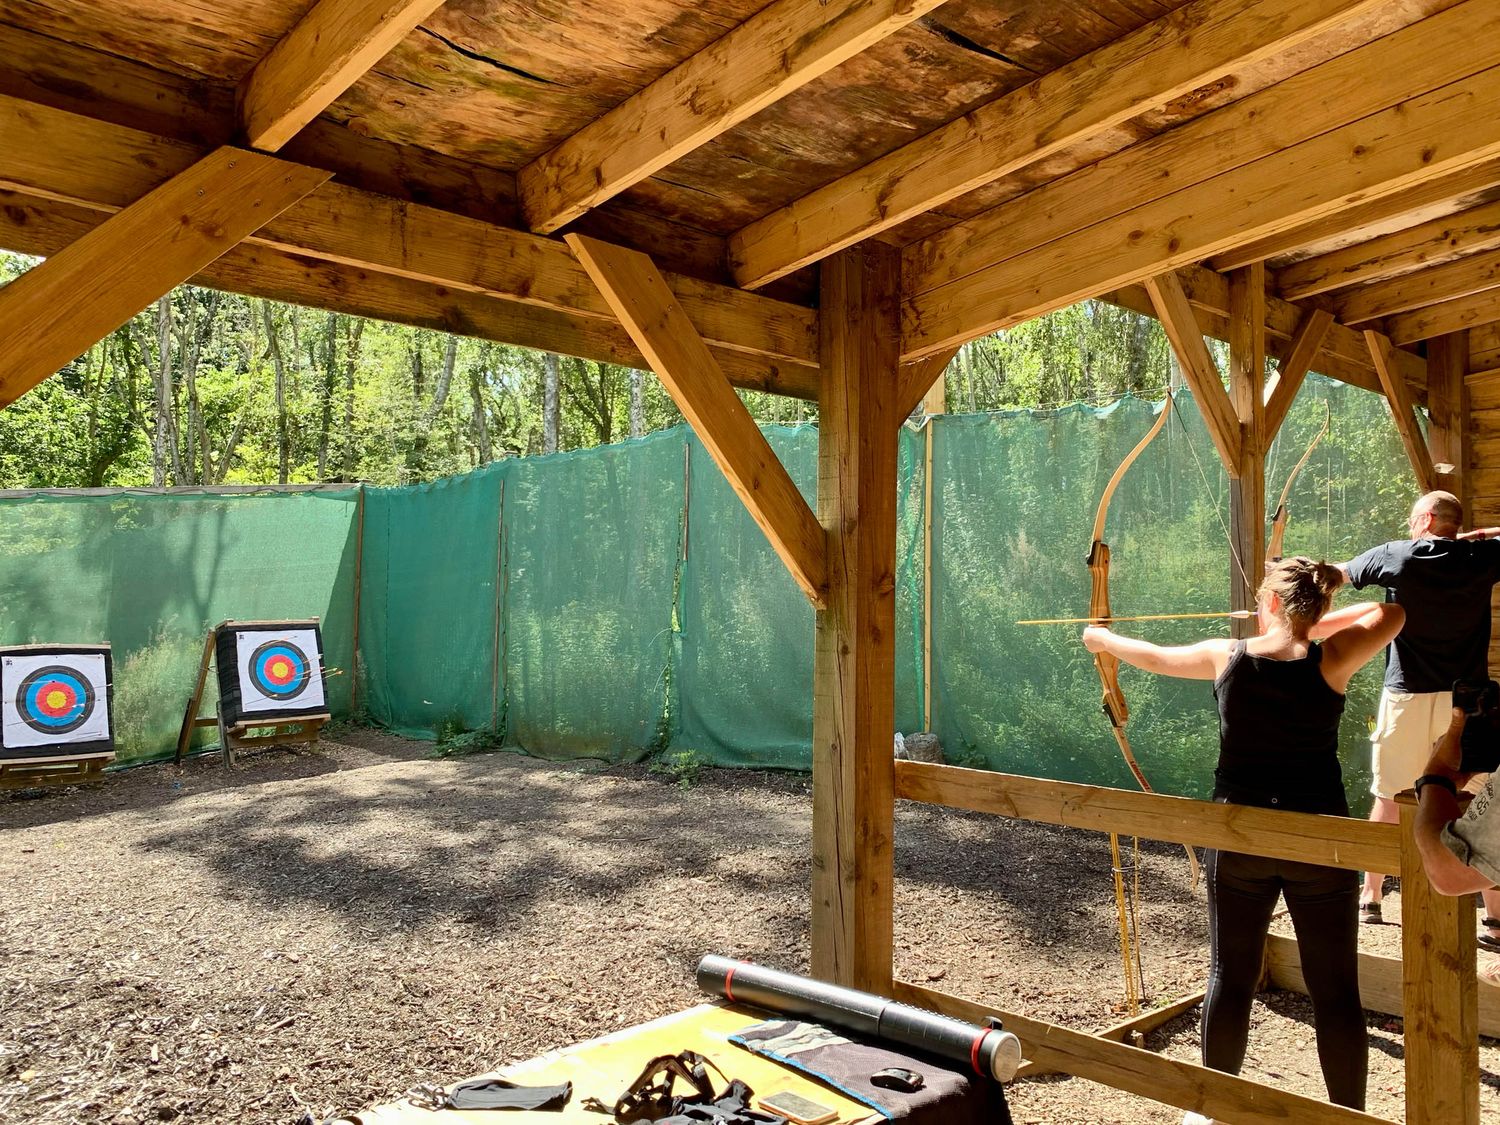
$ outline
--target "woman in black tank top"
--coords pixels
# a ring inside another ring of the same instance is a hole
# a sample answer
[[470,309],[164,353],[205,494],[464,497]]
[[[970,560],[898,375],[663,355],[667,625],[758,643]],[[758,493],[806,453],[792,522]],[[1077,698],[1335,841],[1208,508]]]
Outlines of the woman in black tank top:
[[[1163,647],[1091,627],[1083,633],[1086,647],[1155,673],[1212,681],[1219,712],[1220,753],[1215,773],[1214,800],[1297,812],[1348,815],[1337,750],[1345,687],[1352,674],[1388,644],[1404,623],[1404,612],[1395,604],[1365,603],[1327,612],[1343,576],[1335,566],[1300,557],[1281,561],[1270,570],[1258,593],[1259,636],[1245,640],[1211,639],[1191,646]],[[1201,1050],[1204,1066],[1238,1075],[1245,1056],[1252,1002],[1260,976],[1266,936],[1278,897],[1285,896],[1297,935],[1303,970],[1312,997],[1319,1058],[1331,1102],[1353,1108],[1364,1108],[1368,1044],[1357,978],[1358,875],[1353,871],[1210,849],[1207,856],[1211,965],[1204,1007]],[[1190,1112],[1185,1124],[1209,1120]]]

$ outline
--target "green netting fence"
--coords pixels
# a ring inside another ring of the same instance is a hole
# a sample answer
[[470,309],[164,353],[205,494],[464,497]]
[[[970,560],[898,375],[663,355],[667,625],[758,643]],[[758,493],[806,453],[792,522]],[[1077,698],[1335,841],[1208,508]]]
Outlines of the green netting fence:
[[[692,753],[715,765],[806,768],[810,762],[814,614],[697,439],[683,427],[599,449],[502,463],[422,487],[253,492],[233,495],[31,494],[0,497],[0,643],[109,640],[115,647],[118,738],[123,762],[170,754],[206,628],[222,618],[322,617],[333,705],[411,736],[490,729],[508,745],[545,757],[638,760],[663,751]],[[897,584],[897,727],[935,730],[951,762],[1127,787],[1131,783],[1098,709],[1099,685],[1073,626],[1016,626],[1018,619],[1083,614],[1089,597],[1083,558],[1098,496],[1108,475],[1152,422],[1161,405],[1128,398],[1108,407],[943,416],[900,435]],[[1126,476],[1109,514],[1116,613],[1213,611],[1226,607],[1228,484],[1191,398],[1183,393],[1163,433]],[[1268,507],[1326,414],[1332,427],[1293,489],[1286,549],[1338,560],[1402,531],[1413,486],[1382,398],[1314,375],[1308,379],[1268,459]],[[1214,715],[1207,685],[1126,672],[1132,739],[1147,772],[1163,791],[1203,796],[1213,760]],[[1365,743],[1381,670],[1372,666],[1352,686],[1343,746],[1352,794],[1368,780]],[[816,427],[766,427],[769,442],[811,502],[816,483]],[[1140,634],[1172,643],[1209,634],[1212,622],[1142,625]],[[930,624],[931,668],[922,657]]]

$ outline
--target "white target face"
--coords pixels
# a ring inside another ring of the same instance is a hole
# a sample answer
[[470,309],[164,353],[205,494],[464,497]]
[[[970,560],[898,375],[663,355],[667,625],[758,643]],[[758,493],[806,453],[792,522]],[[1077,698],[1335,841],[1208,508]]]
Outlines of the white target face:
[[317,632],[310,628],[236,632],[236,654],[242,713],[309,712],[323,709],[326,705]]
[[81,743],[106,742],[111,738],[105,656],[98,653],[51,653],[5,655],[0,661],[0,740],[6,748],[64,747]]

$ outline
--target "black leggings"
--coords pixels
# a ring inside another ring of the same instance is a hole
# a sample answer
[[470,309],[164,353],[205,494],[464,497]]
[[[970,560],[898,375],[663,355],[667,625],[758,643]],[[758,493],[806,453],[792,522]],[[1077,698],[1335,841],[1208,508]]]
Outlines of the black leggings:
[[1266,936],[1278,896],[1284,893],[1297,936],[1303,972],[1312,999],[1319,1059],[1331,1103],[1364,1110],[1368,1059],[1368,1036],[1358,988],[1357,949],[1358,876],[1354,871],[1210,849],[1206,856],[1212,966],[1204,1004],[1201,1051],[1204,1066],[1237,1075],[1244,1061],[1253,999],[1261,973]]

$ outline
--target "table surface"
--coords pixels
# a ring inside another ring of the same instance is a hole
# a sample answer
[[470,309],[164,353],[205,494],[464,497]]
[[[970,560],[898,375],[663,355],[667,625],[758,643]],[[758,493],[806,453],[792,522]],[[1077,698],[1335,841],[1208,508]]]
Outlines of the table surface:
[[[611,1105],[653,1057],[691,1050],[711,1060],[730,1078],[743,1079],[759,1096],[790,1091],[838,1111],[838,1125],[864,1125],[885,1120],[863,1104],[793,1070],[729,1042],[727,1037],[767,1018],[764,1012],[721,1003],[706,1004],[491,1072],[524,1085],[554,1085],[571,1080],[574,1094],[563,1111],[431,1111],[401,1102],[357,1114],[362,1125],[495,1125],[502,1115],[507,1122],[531,1118],[563,1125],[608,1125],[609,1116],[581,1108],[589,1096]],[[715,1075],[716,1090],[725,1083]]]

